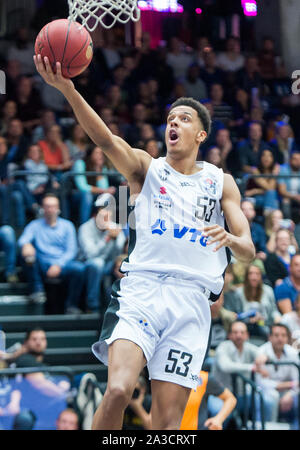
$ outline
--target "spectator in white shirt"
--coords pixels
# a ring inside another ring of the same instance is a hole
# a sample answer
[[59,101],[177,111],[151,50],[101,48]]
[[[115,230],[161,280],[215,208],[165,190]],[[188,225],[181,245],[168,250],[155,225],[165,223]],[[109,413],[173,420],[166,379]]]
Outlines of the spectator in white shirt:
[[226,44],[226,51],[219,54],[217,58],[217,63],[219,67],[223,70],[227,72],[235,72],[243,68],[245,63],[245,59],[241,52],[241,47],[239,38],[232,36],[227,39]]

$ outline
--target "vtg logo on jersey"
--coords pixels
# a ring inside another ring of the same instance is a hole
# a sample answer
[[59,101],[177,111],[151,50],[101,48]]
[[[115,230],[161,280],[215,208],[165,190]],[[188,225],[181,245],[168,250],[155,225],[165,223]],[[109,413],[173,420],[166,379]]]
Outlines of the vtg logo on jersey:
[[207,193],[211,195],[216,195],[216,181],[215,181],[210,178],[206,178],[204,181],[204,188]]
[[[181,226],[178,224],[173,224],[173,237],[177,239],[188,238],[189,242],[195,243],[199,237],[199,244],[206,248],[208,239],[206,236],[203,236],[203,232],[195,228],[190,228],[185,226]],[[166,220],[161,219],[157,219],[155,223],[151,226],[151,230],[152,234],[157,234],[160,236],[164,234],[167,231]]]

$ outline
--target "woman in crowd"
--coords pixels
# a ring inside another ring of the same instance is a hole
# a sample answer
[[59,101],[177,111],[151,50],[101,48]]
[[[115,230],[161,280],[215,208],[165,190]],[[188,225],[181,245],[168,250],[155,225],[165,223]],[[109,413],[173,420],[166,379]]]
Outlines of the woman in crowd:
[[262,272],[260,268],[253,264],[251,264],[247,267],[244,284],[235,290],[235,295],[231,297],[232,301],[231,302],[229,297],[226,302],[226,308],[237,313],[237,314],[246,312],[250,314],[247,320],[248,329],[251,336],[259,336],[266,339],[268,336],[269,327],[274,323],[278,322],[281,316],[277,309],[273,289],[269,286],[263,283]]
[[91,172],[98,172],[102,175],[87,175],[83,174],[75,175],[74,180],[75,185],[79,192],[79,220],[80,224],[85,223],[91,217],[92,207],[96,198],[99,194],[106,193],[115,194],[116,188],[112,186],[109,186],[109,181],[108,176],[104,174],[107,170],[105,163],[105,158],[102,151],[99,147],[95,146],[88,149],[85,159],[78,159],[73,166],[73,171],[78,173]]
[[88,148],[89,140],[88,136],[83,129],[80,124],[77,123],[72,127],[70,139],[67,139],[65,143],[69,150],[70,158],[73,164],[77,159],[84,159]]
[[[263,208],[265,213],[277,209],[279,205],[277,193],[277,183],[276,178],[251,178],[248,182],[245,193],[245,197],[251,197],[255,198],[255,207]],[[261,152],[258,167],[252,172],[256,175],[275,175],[275,176],[279,174],[279,168],[275,163],[274,156],[271,150],[266,149]]]

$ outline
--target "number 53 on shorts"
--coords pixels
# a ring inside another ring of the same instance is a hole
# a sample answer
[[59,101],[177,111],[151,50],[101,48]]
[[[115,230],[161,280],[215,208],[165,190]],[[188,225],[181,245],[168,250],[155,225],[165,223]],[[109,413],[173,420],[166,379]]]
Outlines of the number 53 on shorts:
[[172,349],[170,349],[167,360],[171,362],[170,364],[168,363],[165,367],[165,372],[168,373],[174,373],[174,372],[178,375],[185,377],[186,377],[189,371],[189,366],[192,360],[192,355],[186,352],[182,352],[178,350]]

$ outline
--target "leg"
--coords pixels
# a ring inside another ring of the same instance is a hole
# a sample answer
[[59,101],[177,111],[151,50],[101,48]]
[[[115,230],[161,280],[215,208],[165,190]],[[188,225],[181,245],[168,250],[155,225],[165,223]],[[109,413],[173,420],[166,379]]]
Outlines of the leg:
[[79,206],[79,221],[80,225],[86,222],[90,219],[91,215],[93,202],[94,198],[92,193],[80,191]]
[[156,380],[151,380],[152,404],[151,410],[152,420],[152,428],[155,430],[179,430],[181,422],[191,389],[174,383]]
[[84,277],[85,267],[83,263],[78,261],[71,261],[65,265],[62,270],[61,275],[62,279],[67,281],[68,286],[68,290],[65,308],[72,307],[77,307],[81,296],[84,284]]
[[131,341],[120,339],[113,342],[109,347],[108,374],[108,381],[107,388],[102,401],[94,416],[92,427],[93,430],[117,430],[122,428],[124,410],[128,405],[133,393],[138,377],[146,362],[142,349]]
[[10,223],[10,212],[9,203],[10,205],[9,198],[9,188],[5,185],[0,184],[0,202],[1,220],[1,224],[5,225]]
[[15,234],[13,228],[8,225],[0,227],[0,244],[5,253],[5,273],[6,279],[10,275],[15,274],[16,268],[16,243]]
[[100,290],[101,282],[104,272],[104,262],[102,258],[93,258],[95,259],[89,260],[85,263],[86,271],[87,295],[86,297],[87,301],[87,309],[95,311],[99,311],[100,305],[101,304],[100,297]]
[[39,292],[39,293],[44,291],[42,272],[39,264],[37,260],[31,265],[27,264],[24,259],[25,258],[21,257],[21,262],[25,275],[26,278],[29,284],[29,290],[30,294],[34,294]]

